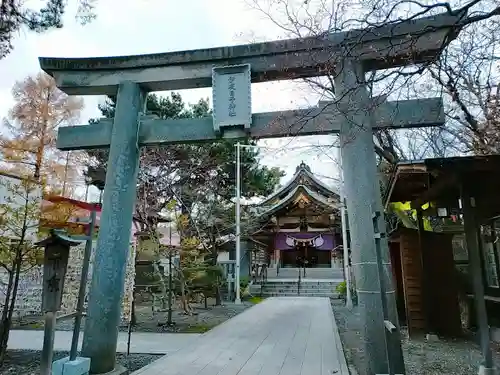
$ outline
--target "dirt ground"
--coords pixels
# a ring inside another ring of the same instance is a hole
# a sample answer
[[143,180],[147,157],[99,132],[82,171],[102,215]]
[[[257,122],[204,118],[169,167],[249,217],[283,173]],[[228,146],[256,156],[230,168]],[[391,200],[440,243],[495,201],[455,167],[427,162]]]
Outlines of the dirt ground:
[[[167,312],[152,312],[151,303],[147,302],[136,305],[136,316],[137,324],[132,328],[134,332],[167,332],[190,333],[203,333],[242,312],[248,308],[259,302],[258,300],[244,301],[239,305],[229,302],[223,301],[223,305],[215,306],[215,300],[208,299],[206,309],[204,303],[191,303],[192,310],[192,314],[188,315],[180,308],[179,304],[174,304],[172,314],[172,320],[174,324],[171,326],[167,326]],[[32,316],[23,318],[23,320],[14,322],[14,329],[37,330],[43,330],[44,325],[42,316]],[[57,321],[56,330],[62,330],[67,331],[73,329],[73,319]],[[124,325],[119,329],[122,331],[128,331],[128,325]],[[85,323],[85,317],[82,320],[82,331]]]
[[214,300],[208,299],[208,308],[205,308],[204,304],[191,304],[193,312],[191,315],[187,315],[182,310],[177,307],[173,310],[172,315],[173,326],[166,325],[168,312],[159,312],[153,313],[150,305],[144,304],[136,307],[136,313],[137,323],[133,330],[139,332],[168,332],[191,333],[203,333],[242,312],[255,304],[250,302],[244,302],[240,305],[236,305],[231,302],[225,302],[220,306],[214,306]]

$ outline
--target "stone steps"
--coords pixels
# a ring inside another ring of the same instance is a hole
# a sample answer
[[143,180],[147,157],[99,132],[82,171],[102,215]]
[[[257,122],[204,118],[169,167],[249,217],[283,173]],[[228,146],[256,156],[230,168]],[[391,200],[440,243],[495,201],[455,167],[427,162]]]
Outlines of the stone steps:
[[275,296],[295,296],[328,297],[337,298],[338,294],[336,290],[337,285],[343,280],[325,280],[323,281],[319,280],[309,281],[305,280],[300,283],[300,289],[297,281],[273,280],[272,279],[265,282],[261,285],[259,284],[251,285],[250,292],[255,295],[260,295],[268,297]]
[[263,292],[262,295],[264,297],[295,297],[299,296],[312,297],[318,297],[335,298],[339,298],[338,294],[334,293],[301,293],[303,292],[299,293],[301,294],[288,292],[286,293],[279,293],[267,292]]
[[[305,270],[306,275],[305,277],[311,279],[322,279],[326,280],[331,279],[343,279],[343,269],[327,268],[308,268]],[[281,268],[278,270],[275,268],[267,268],[267,274],[268,280],[275,279],[297,279],[300,271],[301,277],[304,277],[304,269],[294,268]]]
[[[323,281],[325,282],[319,281],[315,282],[301,281],[301,287],[307,288],[328,287],[336,287],[342,280],[336,281]],[[297,286],[299,282],[295,281],[280,281],[268,280],[263,283],[263,285],[268,286],[290,287]]]

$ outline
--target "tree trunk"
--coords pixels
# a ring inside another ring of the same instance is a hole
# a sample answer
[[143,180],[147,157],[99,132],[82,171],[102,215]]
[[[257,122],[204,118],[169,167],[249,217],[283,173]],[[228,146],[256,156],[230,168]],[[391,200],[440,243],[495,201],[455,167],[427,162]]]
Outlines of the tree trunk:
[[135,304],[136,299],[135,290],[133,293],[133,298],[131,306],[131,325],[136,327],[137,323],[136,306],[136,302]]
[[162,297],[161,307],[162,311],[168,310],[167,309],[167,303],[168,293],[165,281],[164,276],[159,267],[158,264],[159,261],[153,261],[153,268],[154,272],[159,279],[160,281],[160,286]]
[[189,315],[191,315],[190,309],[189,306],[187,299],[186,292],[185,283],[182,271],[180,271],[179,274],[180,284],[181,294],[181,298],[182,308],[185,313]]
[[9,276],[6,294],[5,297],[0,324],[0,368],[3,364],[6,352],[10,326],[9,327],[8,320],[9,312],[10,308],[11,298],[13,288],[14,276],[14,272],[9,271]]
[[12,320],[13,313],[15,308],[15,304],[18,290],[22,261],[22,246],[18,245],[16,250],[15,265],[13,272],[10,273],[9,278],[9,286],[11,286],[11,295],[6,305],[3,310],[2,319],[2,334],[0,338],[0,366],[2,366],[4,361],[7,348],[8,341]]
[[26,189],[25,195],[23,227],[22,228],[20,238],[15,250],[15,255],[12,270],[9,275],[9,283],[8,290],[2,316],[0,342],[0,367],[3,365],[7,348],[7,346],[12,320],[18,289],[21,270],[23,259],[23,248],[26,234],[28,219],[29,189]]
[[173,290],[172,259],[172,249],[169,249],[169,267],[168,288],[168,308],[167,323],[168,327],[173,325],[172,316],[172,304]]
[[215,304],[216,306],[220,306],[222,303],[221,293],[219,283],[219,277],[217,277],[217,283],[215,287]]
[[[214,267],[217,265],[218,254],[218,250],[216,245],[216,241],[215,234],[212,234],[211,244],[211,248],[210,265]],[[216,284],[214,288],[215,298],[215,305],[219,307],[222,303],[219,279],[219,277],[217,277]]]

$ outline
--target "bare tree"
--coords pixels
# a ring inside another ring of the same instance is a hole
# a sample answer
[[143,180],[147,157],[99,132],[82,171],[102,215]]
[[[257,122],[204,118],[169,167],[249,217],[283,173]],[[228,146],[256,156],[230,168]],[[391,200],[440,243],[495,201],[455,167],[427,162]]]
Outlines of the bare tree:
[[[402,160],[470,152],[498,152],[491,139],[495,132],[492,128],[491,118],[492,104],[499,81],[499,64],[500,6],[494,0],[457,0],[450,3],[438,3],[430,1],[396,0],[341,0],[337,1],[323,0],[248,0],[251,8],[258,11],[275,26],[282,30],[283,36],[296,38],[313,37],[323,38],[331,33],[382,26],[445,12],[459,17],[452,33],[460,31],[459,37],[450,44],[442,55],[434,61],[412,67],[397,68],[380,71],[367,77],[368,84],[374,95],[386,95],[390,98],[405,99],[432,93],[444,96],[448,121],[445,127],[429,129],[414,129],[402,131],[383,130],[374,133],[375,151],[380,158],[392,164]],[[305,79],[312,90],[327,98],[335,98],[334,71],[337,56],[332,50],[331,63],[324,67],[325,77]]]

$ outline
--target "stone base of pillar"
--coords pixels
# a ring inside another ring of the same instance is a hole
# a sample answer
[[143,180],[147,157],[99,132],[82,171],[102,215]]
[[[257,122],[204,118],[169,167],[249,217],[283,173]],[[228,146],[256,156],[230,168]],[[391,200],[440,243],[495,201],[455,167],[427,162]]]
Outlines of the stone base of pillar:
[[482,364],[479,368],[478,375],[498,375],[497,369],[495,368],[487,368],[483,365]]
[[61,359],[54,361],[52,367],[52,375],[88,375],[90,368],[90,358],[80,357],[75,358],[72,362],[69,357],[66,357]]
[[127,375],[130,373],[129,370],[122,366],[117,364],[114,370],[111,371],[103,374],[98,374],[101,375]]

